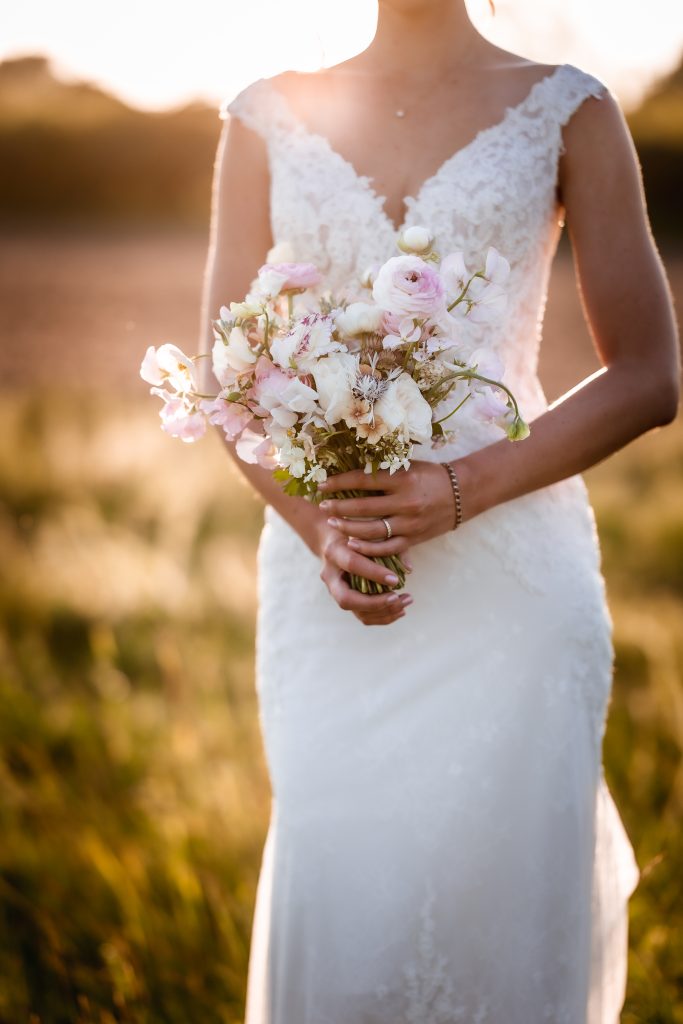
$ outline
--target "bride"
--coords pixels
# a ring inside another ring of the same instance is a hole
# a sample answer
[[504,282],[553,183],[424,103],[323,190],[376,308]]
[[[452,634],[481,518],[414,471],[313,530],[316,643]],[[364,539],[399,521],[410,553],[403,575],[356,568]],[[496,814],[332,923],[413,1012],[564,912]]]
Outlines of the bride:
[[[394,254],[398,229],[421,224],[433,231],[440,254],[460,250],[474,265],[492,244],[511,262],[511,301],[503,324],[471,327],[470,343],[502,358],[507,381],[532,425],[531,438],[513,445],[462,409],[456,438],[440,449],[423,446],[407,473],[342,474],[327,489],[382,490],[353,500],[328,499],[319,507],[283,494],[266,469],[237,462],[268,505],[259,550],[257,690],[273,800],[256,901],[248,980],[246,1024],[616,1024],[625,990],[627,902],[639,876],[630,844],[602,775],[601,751],[612,673],[611,631],[592,512],[580,474],[642,433],[673,420],[678,402],[677,344],[667,283],[650,234],[633,147],[618,106],[600,82],[571,65],[543,66],[502,51],[477,35],[462,0],[380,0],[376,36],[364,53],[327,70],[257,80],[226,105],[216,167],[212,237],[206,276],[203,349],[211,345],[210,319],[222,304],[242,298],[267,256],[315,262],[333,293]],[[569,229],[587,320],[604,367],[549,407],[535,372],[549,270],[563,221]],[[371,555],[398,552],[410,564],[409,589],[370,596],[349,588],[349,572],[393,584]],[[463,512],[455,530],[455,490]]]

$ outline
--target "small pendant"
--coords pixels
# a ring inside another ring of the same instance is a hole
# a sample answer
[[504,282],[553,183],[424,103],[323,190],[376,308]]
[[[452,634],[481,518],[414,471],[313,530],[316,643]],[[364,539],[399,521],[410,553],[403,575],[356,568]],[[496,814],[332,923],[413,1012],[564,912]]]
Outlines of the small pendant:
[[399,118],[401,118],[405,117],[405,112],[403,109],[399,109],[395,111],[395,116]]

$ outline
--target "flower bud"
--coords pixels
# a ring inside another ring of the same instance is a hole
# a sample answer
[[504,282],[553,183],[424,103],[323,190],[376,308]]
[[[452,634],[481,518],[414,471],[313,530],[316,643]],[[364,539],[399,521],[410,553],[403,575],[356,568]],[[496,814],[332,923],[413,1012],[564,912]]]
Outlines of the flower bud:
[[522,418],[518,416],[513,421],[507,430],[507,435],[510,440],[513,441],[526,439],[530,434],[530,427]]
[[426,256],[431,252],[434,242],[434,238],[426,228],[419,226],[413,226],[404,229],[400,234],[397,243],[399,249],[403,252],[408,254],[412,253],[421,256]]
[[360,280],[361,286],[368,289],[372,289],[378,268],[374,266],[369,266],[363,273]]

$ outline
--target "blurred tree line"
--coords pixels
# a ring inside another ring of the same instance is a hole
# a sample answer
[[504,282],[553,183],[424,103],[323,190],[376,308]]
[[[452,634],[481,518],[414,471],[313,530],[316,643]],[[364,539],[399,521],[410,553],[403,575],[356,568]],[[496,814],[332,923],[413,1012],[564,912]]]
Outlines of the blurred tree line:
[[[212,167],[221,125],[215,108],[199,103],[157,114],[134,109],[89,83],[64,83],[54,76],[47,58],[30,56],[0,62],[0,215],[5,223],[113,222],[205,225],[209,214]],[[683,66],[659,83],[629,119],[642,166],[653,228],[659,238],[677,238],[683,236],[683,208],[678,201],[683,154]]]

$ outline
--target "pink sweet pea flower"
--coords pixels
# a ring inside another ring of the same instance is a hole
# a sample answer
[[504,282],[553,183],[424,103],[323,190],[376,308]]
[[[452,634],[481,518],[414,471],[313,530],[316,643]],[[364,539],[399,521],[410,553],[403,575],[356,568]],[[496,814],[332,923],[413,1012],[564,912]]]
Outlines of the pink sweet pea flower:
[[245,427],[253,418],[253,412],[238,402],[226,400],[227,390],[223,390],[214,400],[201,400],[200,405],[201,410],[208,418],[210,424],[222,427],[227,439],[233,441],[240,436]]
[[181,396],[174,395],[161,388],[153,387],[150,392],[164,399],[164,404],[159,414],[162,421],[162,429],[173,437],[179,438],[185,442],[194,442],[203,436],[206,430],[206,421],[204,415],[198,411]]
[[373,285],[373,298],[382,309],[397,316],[412,316],[422,318],[441,313],[445,307],[445,293],[444,286],[438,271],[416,255],[404,255],[390,258],[380,269]]
[[258,464],[271,470],[277,468],[278,464],[274,447],[270,439],[258,433],[247,427],[237,441],[235,449],[239,457],[244,461],[251,464]]

